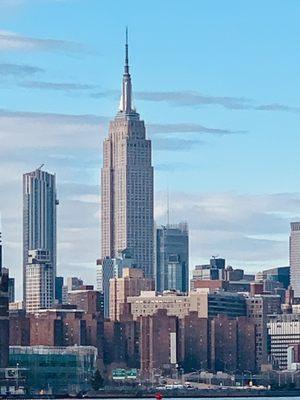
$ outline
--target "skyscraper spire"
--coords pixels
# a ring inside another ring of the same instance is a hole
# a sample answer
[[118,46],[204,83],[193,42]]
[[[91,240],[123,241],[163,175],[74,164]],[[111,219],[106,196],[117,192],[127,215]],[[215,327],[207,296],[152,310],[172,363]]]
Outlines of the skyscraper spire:
[[125,113],[125,114],[129,114],[132,110],[132,92],[131,77],[129,72],[128,51],[128,29],[126,26],[126,32],[125,53],[125,61],[123,79],[122,91],[121,106],[121,111]]
[[125,51],[125,65],[124,72],[125,74],[129,74],[129,70],[128,53],[128,27],[126,27],[126,34]]
[[151,142],[146,136],[146,131],[144,122],[134,108],[132,104],[132,96],[131,79],[129,69],[129,58],[128,31],[126,28],[125,37],[125,47],[122,88],[119,111],[109,125],[109,133],[103,144],[103,166],[101,174],[101,247],[102,258],[117,258],[124,249],[130,252],[136,265],[144,271],[146,277],[152,277],[154,266],[154,231],[153,208],[153,172],[151,152]]

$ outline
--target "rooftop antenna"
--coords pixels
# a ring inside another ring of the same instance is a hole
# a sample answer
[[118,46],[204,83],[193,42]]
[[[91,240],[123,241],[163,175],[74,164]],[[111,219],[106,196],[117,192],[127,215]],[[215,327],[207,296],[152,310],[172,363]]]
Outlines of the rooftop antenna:
[[167,226],[169,226],[170,222],[170,209],[169,194],[169,188],[168,186],[167,193]]
[[128,73],[129,72],[129,68],[128,51],[128,28],[126,25],[126,34],[125,51],[125,73]]

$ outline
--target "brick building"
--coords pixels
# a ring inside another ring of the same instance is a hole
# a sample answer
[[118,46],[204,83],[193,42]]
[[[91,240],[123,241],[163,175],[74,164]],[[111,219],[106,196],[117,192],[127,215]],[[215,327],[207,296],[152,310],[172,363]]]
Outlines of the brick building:
[[9,310],[10,328],[10,346],[30,346],[30,319],[25,310]]
[[254,371],[256,366],[255,361],[255,324],[244,317],[231,318],[224,315],[219,315],[211,320],[210,325],[210,368],[215,371],[233,372]]
[[166,310],[159,310],[153,315],[139,318],[140,326],[140,363],[141,373],[144,379],[148,379],[153,380],[155,374],[168,370],[172,370],[176,365],[178,360],[177,353],[177,318],[173,316],[168,316]]
[[199,317],[196,311],[190,313],[182,319],[179,319],[179,345],[178,347],[180,360],[182,361],[182,365],[185,372],[190,372],[188,371],[207,369],[208,359],[208,319]]

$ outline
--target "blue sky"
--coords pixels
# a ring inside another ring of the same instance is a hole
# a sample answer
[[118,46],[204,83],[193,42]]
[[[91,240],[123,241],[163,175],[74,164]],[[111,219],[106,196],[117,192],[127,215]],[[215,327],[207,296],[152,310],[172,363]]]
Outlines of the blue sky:
[[289,221],[300,218],[300,194],[298,186],[300,137],[299,132],[300,101],[299,96],[299,1],[228,1],[201,0],[184,2],[173,0],[143,2],[139,1],[59,0],[0,0],[0,139],[0,186],[1,190],[0,209],[2,213],[5,247],[5,261],[16,276],[21,267],[22,201],[21,194],[21,175],[44,162],[48,170],[57,174],[59,196],[61,201],[59,213],[59,270],[63,275],[80,274],[88,281],[94,280],[94,261],[99,255],[99,188],[102,142],[107,132],[107,123],[117,110],[123,63],[125,25],[129,27],[131,68],[136,107],[148,126],[148,135],[153,141],[153,160],[155,168],[156,218],[158,223],[166,222],[166,192],[169,187],[172,223],[187,219],[190,225],[191,243],[191,267],[215,254],[227,257],[229,265],[244,266],[253,271],[270,266],[288,263],[288,243]]

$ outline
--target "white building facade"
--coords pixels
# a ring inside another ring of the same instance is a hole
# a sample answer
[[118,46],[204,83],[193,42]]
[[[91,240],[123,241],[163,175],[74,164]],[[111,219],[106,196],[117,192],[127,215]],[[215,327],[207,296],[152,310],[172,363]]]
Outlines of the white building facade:
[[53,269],[51,262],[50,252],[48,250],[38,249],[38,250],[29,250],[28,262],[26,266],[26,296],[25,303],[26,311],[29,313],[35,312],[40,309],[47,309],[52,307],[54,303]]
[[283,314],[270,317],[270,320],[267,325],[270,344],[271,359],[273,364],[277,367],[282,370],[286,370],[288,368],[288,364],[291,364],[291,359],[289,363],[289,355],[288,348],[294,345],[300,345],[300,314]]

